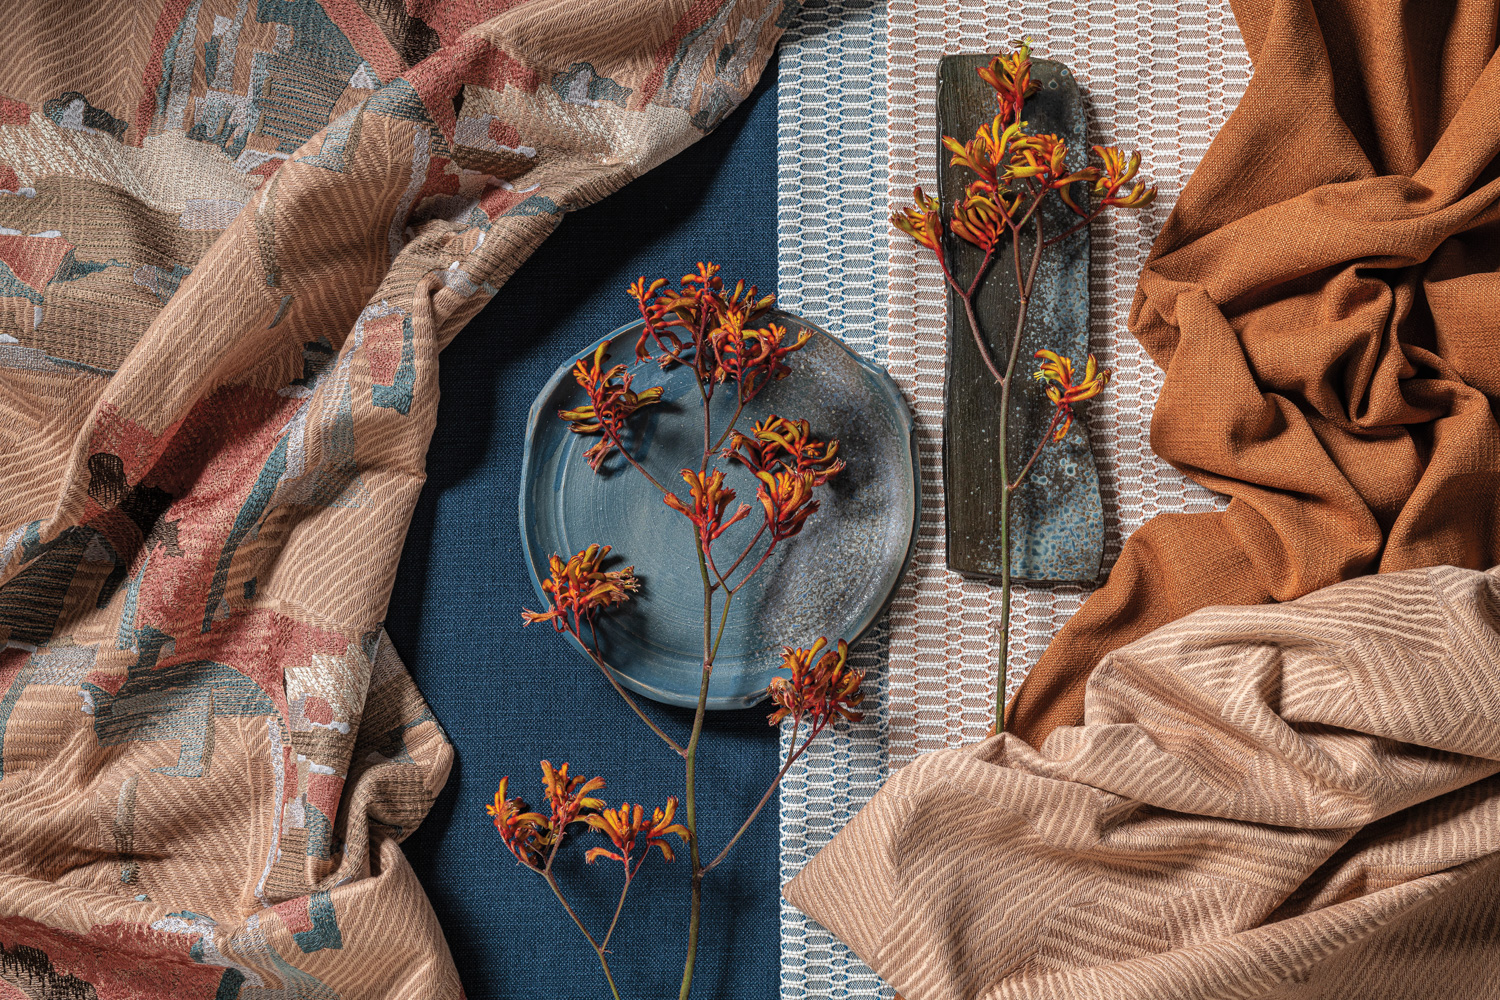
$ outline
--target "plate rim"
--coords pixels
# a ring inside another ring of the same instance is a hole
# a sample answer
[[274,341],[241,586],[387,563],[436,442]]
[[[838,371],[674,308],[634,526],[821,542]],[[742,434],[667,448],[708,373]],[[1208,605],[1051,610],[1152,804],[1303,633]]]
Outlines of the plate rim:
[[[921,470],[916,421],[902,392],[888,370],[860,354],[838,337],[818,325],[791,311],[772,309],[767,318],[784,318],[829,340],[864,369],[893,405],[893,409],[906,432],[906,446],[911,462],[910,521],[906,551],[888,592],[878,604],[873,604],[846,638],[851,648],[868,635],[893,602],[914,562],[922,517]],[[565,360],[537,393],[527,414],[517,495],[517,512],[522,551],[536,598],[545,603],[547,599],[528,531],[528,487],[533,479],[534,448],[545,404],[571,372],[577,361],[590,357],[600,344],[608,343],[644,327],[644,320],[638,319],[620,326]],[[644,683],[611,664],[614,676],[627,689],[663,704],[689,708],[697,707],[696,691],[689,697]],[[753,707],[767,698],[768,686],[746,695],[709,697],[705,709],[713,711],[741,710]],[[570,633],[561,633],[585,661],[592,663],[592,657]]]

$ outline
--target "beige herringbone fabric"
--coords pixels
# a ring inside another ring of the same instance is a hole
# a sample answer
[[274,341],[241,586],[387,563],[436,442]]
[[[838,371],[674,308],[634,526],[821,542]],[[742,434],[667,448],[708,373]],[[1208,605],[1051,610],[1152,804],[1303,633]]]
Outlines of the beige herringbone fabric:
[[1144,1000],[1270,997],[1369,1000],[1500,997],[1500,573],[1441,567],[1366,578],[1336,585],[1285,605],[1202,609],[1107,656],[1089,679],[1083,726],[1057,728],[1038,751],[1009,735],[929,755],[896,774],[865,810],[786,887],[787,898],[834,931],[909,1000],[1030,998]]

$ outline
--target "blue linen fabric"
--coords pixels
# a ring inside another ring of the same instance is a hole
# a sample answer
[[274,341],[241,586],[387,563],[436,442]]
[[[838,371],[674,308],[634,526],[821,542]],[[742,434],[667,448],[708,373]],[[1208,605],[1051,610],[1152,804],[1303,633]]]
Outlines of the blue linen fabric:
[[[594,955],[542,881],[509,858],[484,810],[501,776],[511,775],[510,793],[542,801],[539,759],[571,763],[576,774],[606,776],[605,799],[657,805],[682,791],[682,761],[643,727],[596,670],[545,626],[521,627],[520,607],[539,608],[523,559],[516,513],[523,432],[531,400],[557,367],[582,348],[638,314],[625,286],[637,276],[680,278],[699,260],[718,261],[726,274],[773,290],[777,271],[775,62],[750,98],[712,135],[597,205],[570,215],[442,355],[440,411],[427,460],[427,483],[416,508],[391,600],[387,630],[457,751],[454,770],[427,820],[404,846],[437,911],[469,998],[609,996]],[[779,970],[777,812],[774,800],[725,862],[708,876],[694,997],[765,999],[777,994]],[[611,947],[611,966],[625,998],[676,995],[687,919],[686,851],[670,866],[653,857],[634,886]],[[707,851],[716,852],[760,796],[779,764],[778,736],[761,709],[710,715],[699,763],[699,814]],[[597,934],[608,921],[622,883],[617,863],[582,864],[583,848],[608,842],[579,826],[579,841],[556,869],[571,902]],[[692,713],[646,703],[649,711],[684,742]]]

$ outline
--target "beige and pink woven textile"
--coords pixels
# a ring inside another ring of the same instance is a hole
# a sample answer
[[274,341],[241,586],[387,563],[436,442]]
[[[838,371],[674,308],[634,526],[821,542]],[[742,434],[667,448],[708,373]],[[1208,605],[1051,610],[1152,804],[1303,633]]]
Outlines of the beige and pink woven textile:
[[1283,605],[1204,609],[1108,655],[1088,682],[1083,726],[1057,728],[1038,750],[1010,734],[924,756],[895,775],[868,806],[784,889],[788,900],[834,931],[908,1000],[1145,1000],[1270,997],[1369,1000],[1500,996],[1500,574],[1448,567],[1364,577]]
[[453,752],[381,629],[436,414],[439,352],[568,211],[603,197],[711,130],[752,88],[782,29],[783,5],[771,0],[192,0],[28,0],[0,5],[0,665],[0,998],[452,998],[462,993],[441,929],[398,844],[420,822],[446,778]]

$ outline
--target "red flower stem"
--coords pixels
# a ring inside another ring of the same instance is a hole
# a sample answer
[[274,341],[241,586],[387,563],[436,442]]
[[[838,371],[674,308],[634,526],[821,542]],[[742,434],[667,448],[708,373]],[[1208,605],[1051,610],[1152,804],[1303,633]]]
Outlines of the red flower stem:
[[1046,189],[1042,189],[1036,196],[1020,220],[1011,224],[1013,243],[1013,257],[1018,290],[1024,289],[1028,293],[1030,289],[1025,289],[1026,281],[1023,275],[1019,247],[1019,237],[1027,222],[1033,218],[1046,193]]
[[986,252],[982,262],[966,290],[963,294],[966,300],[970,300],[977,291],[982,280],[988,271],[994,257],[994,247],[992,246]]
[[737,407],[730,421],[721,434],[711,450],[715,453],[723,446],[724,442],[736,426],[746,404],[744,386],[743,382],[736,380]]
[[[601,951],[606,951],[610,940],[620,918],[627,894],[630,888],[634,875],[630,868],[627,855],[625,866],[625,880],[614,915],[605,935],[601,940],[599,947]],[[640,870],[638,865],[636,871]]]
[[585,643],[576,631],[574,635],[606,677],[614,689],[645,725],[679,755],[685,754],[684,748],[669,736],[654,722],[646,715],[638,703],[620,683],[614,672],[597,651],[597,638],[593,631],[593,624],[591,620],[590,625],[594,641],[592,645]]
[[710,571],[719,582],[710,586],[711,591],[719,589],[721,586],[727,588],[727,583],[725,579],[725,575],[720,573],[713,559],[711,549],[711,543],[704,540],[702,532],[695,525],[695,537],[708,566]]
[[[936,251],[935,255],[939,262],[946,282],[958,295],[964,304],[971,332],[982,359],[994,379],[1002,383],[1004,378],[994,361],[992,354],[982,334],[973,305],[973,288],[965,289],[954,277],[948,266],[945,256],[941,251]],[[982,275],[990,260],[987,254],[984,266],[979,273]]]
[[983,361],[996,381],[1003,383],[1004,377],[996,366],[990,351],[981,331],[971,296],[966,294],[960,293],[965,308],[970,329],[976,344],[979,348]]
[[705,873],[715,867],[725,859],[731,849],[746,831],[768,803],[792,765],[808,747],[821,731],[823,726],[817,726],[800,748],[796,744],[798,726],[801,718],[795,717],[790,742],[792,751],[760,800],[733,836],[725,845],[721,851],[704,869]]
[[724,578],[719,581],[727,587],[727,577],[731,576],[749,555],[760,538],[768,526],[768,522],[763,520],[760,528],[749,544],[736,561],[725,574]]
[[650,474],[628,451],[617,433],[606,431],[608,438],[631,465],[664,495],[670,492]]
[[728,592],[730,596],[738,592],[759,570],[763,565],[777,545],[778,540],[773,538],[772,542],[757,562],[739,583]]
[[717,441],[712,447],[712,451],[717,452],[722,446],[724,442],[733,430],[744,409],[745,403],[743,399],[741,399],[731,420],[719,437]]
[[[1012,380],[1024,333],[1029,303],[1044,246],[1041,216],[1033,211],[1026,215],[1034,222],[1035,236],[1029,269],[1019,287],[1017,320],[1001,392],[999,438],[999,461],[1002,478],[1000,524],[1001,528],[1002,580],[994,730],[997,734],[1004,731],[1004,713],[1008,672],[1008,647],[1012,586],[1012,575],[1010,539],[1010,498],[1008,456],[1008,429]],[[1019,267],[1021,253],[1020,242],[1017,238],[1013,243],[1013,253]]]
[[550,860],[548,868],[539,871],[562,905],[594,950],[615,1000],[620,1000],[620,994],[614,980],[603,948],[588,931],[576,913],[566,900],[550,870]]
[[1015,481],[1007,485],[1007,490],[1013,492],[1019,488],[1049,441],[1063,413],[1063,409],[1059,407],[1054,410],[1053,415],[1036,448],[1026,465],[1018,475]]
[[1050,238],[1045,242],[1044,246],[1051,246],[1086,228],[1104,212],[1107,207],[1102,205],[1099,209],[1088,215],[1081,221],[1064,232]]
[[700,393],[702,400],[703,422],[703,452],[700,464],[700,474],[706,474],[713,448],[710,444],[711,436],[711,415],[710,411],[711,391],[705,389],[700,382]]

